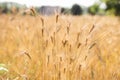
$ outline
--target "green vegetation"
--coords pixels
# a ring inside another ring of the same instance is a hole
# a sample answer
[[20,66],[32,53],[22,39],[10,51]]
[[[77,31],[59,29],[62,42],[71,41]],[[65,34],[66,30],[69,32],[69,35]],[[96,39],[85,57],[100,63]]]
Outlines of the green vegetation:
[[74,15],[78,15],[82,14],[82,9],[78,4],[74,4],[71,9],[71,14]]
[[100,10],[99,5],[98,3],[97,3],[93,5],[88,8],[88,12],[93,15],[97,14],[99,11]]
[[107,7],[105,10],[106,10],[107,14],[109,14],[112,15],[110,14],[114,15],[112,14],[116,15],[120,15],[120,0],[100,0],[105,3]]
[[17,13],[22,9],[27,8],[25,7],[27,6],[23,5],[17,3],[9,2],[2,2],[4,3],[0,3],[0,13],[7,13],[5,14],[13,13]]
[[[91,6],[90,7],[86,7],[76,4],[73,5],[72,8],[67,8],[63,7],[61,8],[61,12],[62,14],[66,14],[79,15],[84,14],[99,15],[113,15],[120,16],[120,0],[99,0],[99,1],[95,3]],[[27,7],[24,5],[22,5],[17,3],[7,2],[3,2],[5,3],[0,3],[0,13],[2,13],[11,14],[9,13],[15,14],[21,11],[21,10],[25,10]],[[39,13],[39,9],[42,7],[34,7],[37,13]],[[101,7],[102,3],[103,4],[107,7],[101,8]],[[22,13],[25,14],[27,13]]]

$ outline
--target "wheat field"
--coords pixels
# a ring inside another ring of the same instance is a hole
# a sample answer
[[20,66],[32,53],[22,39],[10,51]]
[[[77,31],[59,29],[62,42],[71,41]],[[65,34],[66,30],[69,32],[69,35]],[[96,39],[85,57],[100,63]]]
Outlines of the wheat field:
[[120,18],[118,17],[106,16],[90,16],[86,15],[80,16],[63,15],[49,16],[32,16],[26,15],[28,16],[12,15],[0,15],[0,63],[4,64],[7,66],[8,72],[4,74],[0,75],[0,80],[120,80]]

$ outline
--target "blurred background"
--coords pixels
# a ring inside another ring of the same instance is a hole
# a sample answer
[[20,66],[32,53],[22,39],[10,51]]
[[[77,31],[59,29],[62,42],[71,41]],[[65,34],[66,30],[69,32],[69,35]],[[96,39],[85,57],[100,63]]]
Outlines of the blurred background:
[[87,15],[85,14],[94,15],[112,15],[119,16],[120,14],[120,0],[0,0],[0,14],[19,14],[19,13],[23,15],[25,15],[27,11],[26,10],[32,6],[35,10],[37,14],[46,15],[53,15],[57,13],[60,14],[69,15],[67,14],[72,15]]

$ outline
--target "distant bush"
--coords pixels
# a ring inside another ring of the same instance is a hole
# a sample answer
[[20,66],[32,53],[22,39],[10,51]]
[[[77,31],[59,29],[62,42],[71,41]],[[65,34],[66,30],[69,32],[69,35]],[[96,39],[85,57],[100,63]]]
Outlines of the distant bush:
[[98,5],[97,3],[93,5],[88,8],[88,13],[92,14],[93,15],[97,14],[99,10],[99,3]]
[[74,4],[71,9],[72,16],[73,15],[78,15],[82,14],[82,9],[78,4]]

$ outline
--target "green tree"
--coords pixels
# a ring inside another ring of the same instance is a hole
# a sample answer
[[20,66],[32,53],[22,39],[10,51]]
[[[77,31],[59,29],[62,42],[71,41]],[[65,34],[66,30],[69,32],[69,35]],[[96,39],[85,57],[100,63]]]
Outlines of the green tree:
[[100,4],[96,3],[88,8],[88,12],[93,15],[98,14],[99,10],[100,10],[99,5]]
[[107,7],[106,10],[108,14],[111,14],[120,15],[120,0],[100,0],[105,3]]
[[74,15],[78,15],[82,14],[82,9],[78,4],[74,4],[71,9],[71,13]]

